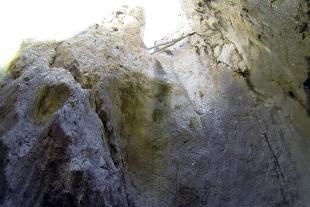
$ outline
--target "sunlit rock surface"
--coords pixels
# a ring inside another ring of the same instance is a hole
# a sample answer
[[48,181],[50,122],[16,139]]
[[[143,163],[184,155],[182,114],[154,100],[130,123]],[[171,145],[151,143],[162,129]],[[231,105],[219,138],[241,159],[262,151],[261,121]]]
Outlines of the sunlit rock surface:
[[[213,206],[217,207],[307,206],[310,198],[309,104],[307,100],[309,89],[307,78],[307,56],[309,49],[308,27],[298,28],[300,21],[308,25],[307,13],[309,6],[306,1],[209,1],[183,0],[184,8],[192,27],[173,37],[166,37],[166,41],[184,36],[168,48],[155,48],[154,54],[149,54],[141,39],[144,25],[143,11],[138,8],[125,7],[114,13],[99,25],[94,25],[72,38],[59,42],[25,42],[19,55],[11,64],[8,74],[0,84],[0,206],[148,206],[152,207],[163,206]],[[299,20],[288,22],[297,15]],[[252,18],[253,24],[245,21]],[[262,25],[269,24],[268,29]]]

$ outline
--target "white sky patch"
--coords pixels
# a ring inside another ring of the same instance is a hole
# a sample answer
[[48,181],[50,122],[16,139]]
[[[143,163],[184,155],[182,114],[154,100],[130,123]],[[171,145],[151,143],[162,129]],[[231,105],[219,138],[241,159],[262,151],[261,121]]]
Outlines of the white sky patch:
[[15,53],[23,39],[32,38],[41,40],[54,39],[60,40],[68,38],[76,34],[91,25],[100,22],[104,17],[124,4],[141,6],[145,8],[146,18],[146,24],[144,41],[147,46],[151,46],[155,40],[161,39],[166,34],[171,33],[179,28],[182,24],[180,15],[182,12],[178,0],[8,0],[0,0],[0,26],[1,30],[0,39],[0,67],[3,67]]

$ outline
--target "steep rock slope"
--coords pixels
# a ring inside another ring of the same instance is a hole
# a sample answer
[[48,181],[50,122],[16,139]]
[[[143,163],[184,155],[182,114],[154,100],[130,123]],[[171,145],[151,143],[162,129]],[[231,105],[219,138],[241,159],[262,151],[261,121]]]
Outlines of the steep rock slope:
[[[230,1],[218,0],[216,1],[182,0],[184,9],[188,16],[195,31],[202,36],[212,48],[218,61],[232,66],[235,58],[229,60],[225,57],[235,49],[246,64],[247,78],[251,86],[253,91],[263,99],[271,99],[277,105],[283,107],[305,136],[309,136],[309,131],[304,130],[309,123],[308,115],[310,107],[309,96],[309,72],[310,68],[309,64],[310,44],[309,26],[310,18],[309,14],[310,8],[310,3],[306,0],[298,0],[294,1],[284,0],[267,0],[261,1],[251,0],[247,1],[243,0]],[[235,48],[226,44],[227,42],[233,43]],[[235,67],[244,71],[242,66]]]
[[[0,170],[0,202],[2,206],[255,206],[306,206],[309,196],[309,130],[289,115],[290,110],[277,102],[274,96],[265,97],[257,88],[252,78],[254,70],[243,56],[237,42],[227,38],[224,32],[225,27],[213,29],[211,34],[203,21],[197,22],[195,18],[200,15],[202,20],[207,20],[212,13],[196,11],[196,6],[208,9],[210,5],[225,2],[213,1],[196,2],[188,0],[187,10],[194,30],[190,35],[168,48],[150,56],[141,39],[144,23],[142,9],[124,7],[107,18],[99,25],[94,25],[72,38],[59,42],[30,42],[23,45],[19,55],[11,64],[8,75],[0,85],[0,149],[1,155]],[[292,106],[301,106],[299,111],[291,108],[291,113],[310,121],[301,102],[293,100]],[[282,89],[277,92],[283,94]]]
[[[289,188],[299,189],[301,194],[294,195],[290,193],[291,201],[288,206],[306,206],[306,202],[309,195],[309,152],[309,139],[310,135],[309,124],[309,56],[310,52],[309,17],[310,6],[309,1],[257,1],[253,0],[247,1],[214,1],[182,0],[184,9],[196,34],[201,37],[208,48],[208,52],[219,67],[223,66],[244,78],[248,88],[255,100],[256,110],[268,115],[259,115],[260,122],[265,130],[272,130],[271,134],[267,133],[263,135],[271,140],[282,140],[277,145],[268,144],[275,159],[279,168],[283,170],[280,177],[285,180],[278,182],[282,184],[286,183]],[[292,186],[293,182],[286,178],[286,174],[291,174],[284,164],[287,160],[282,163],[282,150],[278,151],[278,145],[289,145],[284,151],[288,152],[297,170],[300,181],[295,187]],[[305,199],[304,203],[298,203],[298,199]],[[284,207],[285,203],[280,205]],[[271,125],[270,120],[273,120]]]

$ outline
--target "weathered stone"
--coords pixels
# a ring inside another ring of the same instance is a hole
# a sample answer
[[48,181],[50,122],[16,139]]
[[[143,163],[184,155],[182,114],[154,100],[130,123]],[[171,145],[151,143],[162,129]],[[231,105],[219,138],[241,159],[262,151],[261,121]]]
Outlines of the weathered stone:
[[36,95],[35,102],[33,106],[32,112],[32,116],[35,122],[38,123],[44,122],[48,121],[53,113],[63,106],[63,105],[68,98],[70,94],[70,89],[64,84],[58,84],[56,85],[48,85],[40,87],[37,91],[35,95]]
[[[167,48],[149,54],[141,39],[144,23],[142,9],[125,7],[115,12],[99,25],[94,25],[72,38],[59,42],[28,42],[22,46],[20,53],[12,63],[0,87],[0,205],[5,207],[16,206],[146,206],[151,207],[164,206],[291,206],[306,207],[310,197],[310,169],[309,118],[305,96],[309,87],[304,59],[309,47],[306,26],[285,21],[298,14],[302,22],[306,21],[301,8],[305,9],[305,1],[208,1],[182,0],[192,27],[188,35],[176,34],[161,41],[179,39]],[[297,64],[295,75],[285,59]],[[292,46],[286,55],[283,47]],[[282,12],[281,8],[288,8],[288,13]],[[279,35],[287,27],[287,34]],[[279,28],[278,22],[285,24]],[[304,45],[299,45],[300,38]]]

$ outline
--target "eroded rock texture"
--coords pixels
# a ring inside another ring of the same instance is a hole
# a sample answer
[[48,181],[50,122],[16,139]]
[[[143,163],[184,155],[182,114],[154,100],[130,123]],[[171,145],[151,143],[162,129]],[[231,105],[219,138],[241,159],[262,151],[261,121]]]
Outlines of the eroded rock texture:
[[20,53],[10,66],[9,73],[0,86],[0,205],[5,207],[16,206],[164,206],[209,206],[216,207],[307,206],[310,198],[310,184],[309,104],[307,100],[309,89],[307,70],[309,45],[308,24],[309,3],[305,1],[208,1],[184,0],[183,4],[193,31],[168,48],[149,54],[141,39],[144,23],[142,9],[124,7],[98,25],[94,25],[72,38],[59,42],[27,42],[22,47]]

